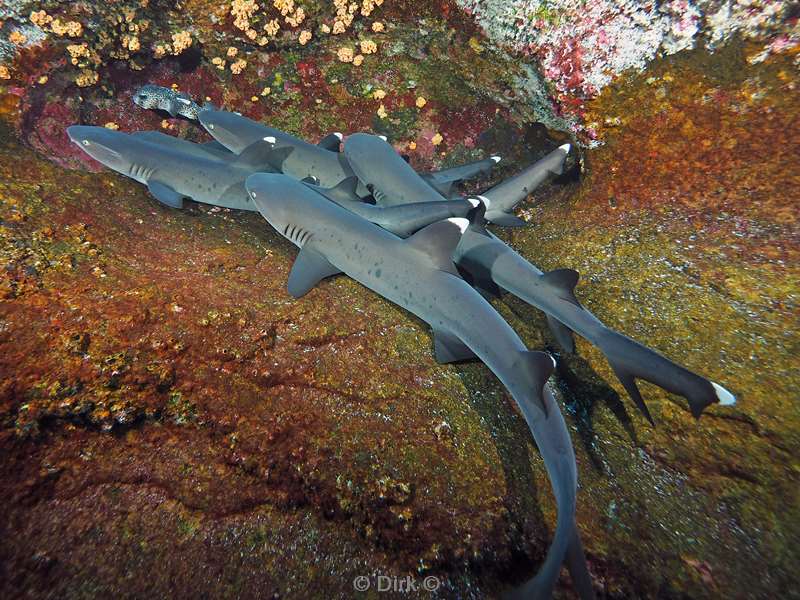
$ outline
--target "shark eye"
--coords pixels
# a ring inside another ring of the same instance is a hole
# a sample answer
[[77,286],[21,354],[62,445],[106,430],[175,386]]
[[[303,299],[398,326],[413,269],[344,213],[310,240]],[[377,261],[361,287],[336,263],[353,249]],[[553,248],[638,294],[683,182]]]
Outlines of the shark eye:
[[83,140],[82,143],[85,146],[89,146],[90,144],[91,143],[87,140]]

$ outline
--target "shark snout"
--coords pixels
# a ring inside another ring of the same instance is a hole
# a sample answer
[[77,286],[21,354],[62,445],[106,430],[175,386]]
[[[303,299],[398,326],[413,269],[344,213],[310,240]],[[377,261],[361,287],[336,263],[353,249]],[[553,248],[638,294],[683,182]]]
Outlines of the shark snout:
[[92,127],[86,126],[74,125],[69,127],[68,127],[66,131],[68,136],[73,143],[79,144],[83,141],[88,139]]

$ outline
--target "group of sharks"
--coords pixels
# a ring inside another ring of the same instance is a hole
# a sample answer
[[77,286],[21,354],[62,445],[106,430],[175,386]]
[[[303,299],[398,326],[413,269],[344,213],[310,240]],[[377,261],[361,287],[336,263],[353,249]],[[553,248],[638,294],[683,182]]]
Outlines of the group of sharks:
[[574,293],[579,273],[568,268],[543,273],[487,229],[487,225],[524,226],[513,210],[540,184],[563,171],[571,146],[563,145],[519,173],[475,197],[454,194],[455,184],[490,171],[499,160],[498,156],[436,172],[417,173],[384,137],[357,132],[347,137],[335,132],[313,144],[235,113],[195,104],[189,97],[166,88],[146,86],[134,94],[135,104],[198,121],[215,141],[197,144],[156,131],[125,133],[101,127],[76,125],[68,128],[69,138],[91,157],[110,168],[147,186],[153,197],[170,208],[181,209],[185,199],[222,207],[259,212],[278,233],[300,248],[288,278],[288,293],[298,299],[326,278],[343,273],[425,321],[432,329],[435,360],[447,363],[478,358],[497,376],[516,402],[541,453],[557,503],[558,515],[553,540],[539,572],[511,594],[520,598],[550,598],[564,563],[581,598],[594,598],[593,587],[575,521],[577,485],[577,470],[572,443],[562,413],[547,383],[557,362],[548,352],[530,351],[487,299],[505,290],[544,312],[555,339],[565,352],[574,352],[573,331],[601,349],[621,383],[648,420],[653,421],[634,380],[640,378],[687,399],[691,411],[697,418],[710,403],[733,404],[736,399],[725,388],[684,368],[655,351],[611,329],[580,304]]

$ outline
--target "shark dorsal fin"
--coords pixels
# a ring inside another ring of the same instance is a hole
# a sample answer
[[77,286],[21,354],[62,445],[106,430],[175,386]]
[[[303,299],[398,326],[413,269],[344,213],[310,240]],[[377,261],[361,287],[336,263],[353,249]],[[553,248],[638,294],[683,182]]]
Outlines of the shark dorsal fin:
[[545,282],[559,290],[559,296],[563,299],[577,306],[581,306],[574,294],[574,290],[579,280],[579,273],[572,269],[558,269],[543,274],[541,277]]
[[319,141],[317,145],[318,147],[338,153],[340,148],[340,145],[342,141],[342,133],[335,132],[326,136]]
[[264,140],[260,140],[255,142],[243,150],[233,162],[232,166],[262,170],[268,167],[276,172],[282,172],[283,163],[293,150],[293,147],[287,147],[275,148],[273,144]]
[[307,246],[300,249],[289,275],[287,287],[289,294],[296,298],[302,297],[323,279],[341,272],[328,261],[321,253]]
[[318,186],[319,182],[319,180],[314,176],[309,176],[302,179],[301,178],[301,183],[304,183],[316,186]]
[[531,389],[530,397],[534,404],[547,416],[548,410],[544,400],[544,387],[547,381],[555,369],[555,360],[548,353],[537,351],[520,351],[514,363],[514,369],[520,373],[526,380]]
[[467,213],[467,218],[469,222],[470,230],[482,234],[488,236],[489,234],[486,228],[486,224],[487,222],[485,216],[487,205],[481,200],[479,204]]
[[337,199],[353,201],[357,201],[359,198],[356,192],[359,180],[356,176],[352,176],[343,180],[335,186],[327,190],[327,192],[331,197],[335,197]]
[[425,227],[406,239],[406,243],[427,256],[438,269],[455,274],[457,274],[452,257],[463,233],[469,225],[468,220],[461,218],[451,218],[439,221]]

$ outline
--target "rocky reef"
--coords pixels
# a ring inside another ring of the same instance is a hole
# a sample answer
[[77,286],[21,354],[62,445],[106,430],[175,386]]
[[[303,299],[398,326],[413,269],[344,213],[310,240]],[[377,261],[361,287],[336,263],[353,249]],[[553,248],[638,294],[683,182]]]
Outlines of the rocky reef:
[[[580,339],[576,356],[561,355],[555,380],[574,438],[581,479],[578,518],[597,592],[608,598],[794,597],[798,591],[800,413],[798,409],[798,203],[800,160],[796,8],[777,2],[590,3],[582,13],[574,2],[342,2],[154,1],[146,2],[7,2],[0,14],[0,496],[6,509],[0,520],[0,588],[4,597],[352,597],[357,576],[435,577],[437,597],[494,598],[534,572],[547,546],[555,513],[544,470],[523,421],[498,382],[479,364],[437,366],[428,330],[414,318],[346,278],[333,279],[296,301],[284,289],[295,251],[257,216],[195,205],[181,213],[157,205],[139,185],[106,171],[71,147],[63,129],[80,122],[128,130],[157,129],[199,141],[207,138],[193,123],[136,108],[130,96],[142,82],[164,84],[315,141],[333,130],[381,132],[419,169],[446,166],[496,153],[505,158],[492,178],[470,184],[480,190],[542,155],[551,141],[583,143],[573,168],[520,210],[531,227],[497,233],[541,268],[573,267],[583,274],[577,295],[603,321],[733,390],[740,402],[733,408],[714,408],[696,422],[681,401],[643,384],[656,429],[637,415],[599,353]],[[495,304],[532,349],[557,350],[541,314],[508,296]]]

